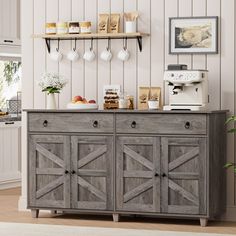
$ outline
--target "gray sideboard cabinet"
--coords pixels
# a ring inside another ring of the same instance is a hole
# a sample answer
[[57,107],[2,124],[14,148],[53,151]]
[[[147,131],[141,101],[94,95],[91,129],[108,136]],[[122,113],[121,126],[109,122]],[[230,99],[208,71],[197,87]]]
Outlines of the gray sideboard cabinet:
[[225,210],[225,171],[223,167],[226,161],[226,129],[225,125],[226,111],[191,112],[137,111],[85,111],[61,110],[50,111],[44,110],[27,110],[28,126],[28,207],[32,212],[32,217],[38,217],[39,209],[68,212],[96,214],[112,214],[114,221],[119,221],[119,215],[149,215],[157,217],[200,219],[201,226],[206,226],[208,219],[220,217]]

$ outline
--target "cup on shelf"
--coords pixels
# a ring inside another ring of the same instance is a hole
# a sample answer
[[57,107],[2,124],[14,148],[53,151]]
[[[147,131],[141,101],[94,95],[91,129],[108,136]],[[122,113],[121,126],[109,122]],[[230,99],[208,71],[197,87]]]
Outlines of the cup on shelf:
[[50,57],[53,61],[57,61],[58,62],[62,60],[63,59],[63,55],[64,54],[60,53],[61,52],[57,50],[55,51],[50,53]]
[[73,62],[77,61],[80,57],[78,51],[73,49],[74,50],[69,51],[69,53],[67,55],[67,59]]
[[120,51],[119,52],[117,56],[119,60],[120,58],[121,61],[125,61],[129,60],[130,56],[130,54],[128,50],[126,49],[128,48],[124,48]]
[[91,49],[87,51],[84,53],[83,59],[89,62],[91,62],[95,59],[96,55],[94,51],[92,50],[94,49]]
[[100,56],[100,58],[104,61],[108,62],[109,60],[110,62],[113,56],[110,49],[108,48],[107,48],[103,51],[102,52]]
[[137,32],[136,21],[137,20],[133,21],[126,21],[125,24],[125,32],[128,33],[136,33]]

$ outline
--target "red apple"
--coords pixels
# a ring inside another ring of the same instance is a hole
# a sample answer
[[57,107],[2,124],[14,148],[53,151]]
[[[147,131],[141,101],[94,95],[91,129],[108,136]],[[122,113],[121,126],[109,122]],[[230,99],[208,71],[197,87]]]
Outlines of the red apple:
[[73,99],[73,101],[77,102],[78,101],[83,101],[83,98],[80,96],[75,96]]
[[89,100],[89,103],[92,104],[96,104],[96,101],[94,100]]

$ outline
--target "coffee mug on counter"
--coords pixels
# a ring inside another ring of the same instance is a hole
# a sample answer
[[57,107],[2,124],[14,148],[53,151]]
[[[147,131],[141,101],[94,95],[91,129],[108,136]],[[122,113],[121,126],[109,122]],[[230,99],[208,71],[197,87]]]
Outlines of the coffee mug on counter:
[[100,58],[104,61],[108,62],[109,60],[110,62],[113,56],[110,49],[106,48],[103,52],[102,50],[102,54],[101,52]]
[[130,54],[128,50],[124,48],[118,53],[117,58],[118,56],[118,60],[119,58],[121,61],[125,61],[129,60],[130,56]]
[[159,109],[159,101],[157,100],[149,100],[148,103],[148,107],[150,110]]
[[77,51],[73,49],[73,50],[70,51],[67,55],[67,59],[73,62],[77,61],[80,57],[78,51]]
[[94,51],[91,49],[89,50],[84,53],[83,59],[89,62],[91,62],[95,59],[96,55]]
[[57,50],[55,51],[50,53],[50,57],[53,61],[57,61],[57,62],[61,61],[63,57],[62,53],[61,53]]

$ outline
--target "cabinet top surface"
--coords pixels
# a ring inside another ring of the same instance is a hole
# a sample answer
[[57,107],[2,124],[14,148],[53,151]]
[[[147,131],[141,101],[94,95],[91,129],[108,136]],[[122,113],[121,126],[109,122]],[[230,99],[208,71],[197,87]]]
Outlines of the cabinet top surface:
[[227,110],[211,110],[197,111],[193,111],[179,110],[174,111],[154,110],[124,110],[120,109],[112,110],[84,110],[64,109],[58,109],[54,110],[46,109],[26,109],[23,111],[30,113],[100,113],[119,114],[205,114],[222,113],[226,113],[229,111]]

